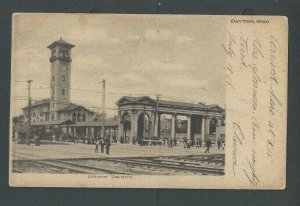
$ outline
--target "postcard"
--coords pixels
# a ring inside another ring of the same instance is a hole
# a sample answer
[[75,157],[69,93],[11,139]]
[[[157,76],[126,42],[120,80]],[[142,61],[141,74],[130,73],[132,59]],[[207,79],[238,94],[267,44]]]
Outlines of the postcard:
[[288,35],[288,18],[281,16],[240,16],[172,15],[93,14],[16,13],[12,17],[12,64],[11,71],[9,184],[13,187],[69,187],[92,188],[169,188],[214,189],[284,189],[286,180]]

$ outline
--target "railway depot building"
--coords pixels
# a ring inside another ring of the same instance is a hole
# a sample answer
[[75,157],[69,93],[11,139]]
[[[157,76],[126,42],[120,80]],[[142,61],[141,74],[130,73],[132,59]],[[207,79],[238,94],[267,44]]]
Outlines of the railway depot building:
[[[119,108],[118,113],[119,120],[118,125],[118,138],[122,139],[128,136],[132,139],[136,139],[141,142],[143,138],[156,137],[157,139],[172,138],[172,139],[182,137],[194,141],[197,139],[204,141],[209,138],[213,139],[214,142],[220,139],[224,140],[225,136],[225,110],[217,105],[193,104],[189,103],[159,100],[153,99],[147,96],[137,97],[132,97],[124,96],[116,103]],[[177,121],[180,116],[186,117],[186,121]],[[180,131],[179,127],[184,126],[179,122],[184,122],[185,129]],[[160,119],[163,115],[167,115],[171,118],[165,119]],[[164,122],[164,126],[162,128],[162,121]]]
[[[200,139],[203,141],[208,138],[218,139],[225,138],[225,110],[217,105],[195,104],[154,99],[147,96],[135,97],[123,96],[115,103],[118,107],[118,113],[116,118],[106,119],[104,123],[104,134],[109,135],[112,142],[131,142],[135,141],[140,142],[155,137],[155,139],[172,138],[184,137],[191,140]],[[81,105],[75,104],[70,101],[71,91],[70,87],[71,77],[71,65],[72,61],[71,54],[71,49],[76,46],[67,42],[60,38],[47,47],[50,51],[50,89],[49,98],[33,102],[31,106],[31,123],[33,132],[41,130],[54,133],[57,140],[63,137],[76,135],[80,137],[100,137],[102,122],[94,117],[98,115],[89,109]],[[26,123],[28,121],[28,106],[22,108]],[[24,136],[24,127],[19,126],[19,129],[15,129],[17,135],[21,130]],[[185,121],[179,121],[181,116],[185,117]],[[163,118],[161,117],[168,114],[169,118]],[[184,130],[180,129],[183,125]]]
[[[99,137],[102,123],[98,119],[95,123],[95,117],[96,113],[81,105],[70,102],[71,90],[70,92],[71,72],[72,68],[71,67],[72,60],[71,55],[71,48],[76,47],[60,38],[59,40],[54,42],[47,47],[50,51],[51,54],[49,59],[50,63],[50,98],[32,102],[31,107],[31,123],[33,132],[42,130],[45,131],[55,133],[57,139],[61,139],[61,136],[71,136],[76,135],[80,137],[90,136],[91,137]],[[112,137],[116,136],[117,125],[117,121],[112,119],[108,119],[105,124],[106,133]],[[28,105],[22,109],[25,118],[25,122],[28,122]],[[18,126],[20,132],[24,133],[24,126]],[[17,129],[15,133],[18,133]]]

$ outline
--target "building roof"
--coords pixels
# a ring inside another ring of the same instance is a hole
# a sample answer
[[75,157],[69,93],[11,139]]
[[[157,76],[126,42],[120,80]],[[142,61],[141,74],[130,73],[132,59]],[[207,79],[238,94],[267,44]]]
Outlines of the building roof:
[[[199,104],[190,103],[173,101],[159,100],[158,101],[158,106],[161,107],[176,107],[193,109],[210,110],[215,108],[219,110],[223,110],[224,109],[215,104],[211,105]],[[132,104],[137,104],[150,105],[148,104],[155,106],[156,104],[156,100],[149,97],[148,96],[136,97],[122,96],[116,103],[118,106]]]
[[82,109],[86,110],[91,113],[95,113],[94,112],[80,105],[74,104],[75,103],[70,103],[69,105],[59,110],[58,111],[58,112],[62,112],[71,111],[78,108],[82,108]]
[[[82,108],[82,109],[86,110],[91,113],[95,113],[94,112],[88,109],[83,106],[72,103],[69,104],[69,105],[59,110],[58,111],[58,112],[71,111],[78,108]],[[50,100],[48,97],[47,99],[43,99],[35,102],[33,102],[31,106],[34,107],[40,106],[45,104],[49,105],[50,104]],[[28,106],[22,108],[23,110],[28,109]]]
[[67,42],[61,38],[59,40],[55,41],[46,48],[52,49],[57,46],[61,46],[69,48],[72,48],[76,46]]
[[54,121],[46,121],[32,122],[31,125],[34,126],[50,125],[71,125],[76,123],[71,120],[56,120]]
[[[70,126],[75,127],[101,127],[102,125],[102,121],[97,121],[99,122],[78,122],[75,124]],[[104,123],[104,126],[107,127],[117,127],[118,125],[118,120],[117,120],[113,118],[109,118],[111,119],[106,119]]]
[[[49,106],[50,102],[50,98],[46,98],[46,99],[39,100],[32,103],[31,107],[34,107],[46,104],[48,104]],[[24,110],[28,108],[28,106],[24,107],[22,109]]]

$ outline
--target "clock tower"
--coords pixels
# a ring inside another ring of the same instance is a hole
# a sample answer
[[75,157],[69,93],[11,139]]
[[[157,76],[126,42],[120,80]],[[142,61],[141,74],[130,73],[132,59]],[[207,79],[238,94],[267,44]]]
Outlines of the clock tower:
[[50,61],[51,65],[50,94],[50,120],[58,120],[59,118],[58,111],[63,108],[68,106],[70,103],[70,91],[71,69],[71,61],[72,63],[71,54],[71,50],[74,46],[61,38],[54,42],[47,47],[51,52]]

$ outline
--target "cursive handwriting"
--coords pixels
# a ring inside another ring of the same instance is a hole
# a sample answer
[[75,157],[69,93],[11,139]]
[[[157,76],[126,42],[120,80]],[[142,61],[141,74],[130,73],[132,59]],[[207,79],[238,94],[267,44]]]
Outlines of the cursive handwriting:
[[230,87],[234,90],[235,90],[235,88],[232,83],[232,76],[234,72],[232,67],[228,62],[225,68],[226,84],[226,85]]
[[234,49],[233,48],[236,44],[236,39],[234,35],[229,32],[227,32],[228,37],[228,41],[224,44],[222,42],[221,46],[225,51],[228,56],[230,57],[234,57],[235,55]]
[[251,171],[249,171],[245,169],[243,169],[243,171],[245,175],[249,181],[253,186],[257,186],[257,185],[260,181],[257,176],[256,171],[256,151],[252,149],[251,152],[250,159],[250,161],[248,157],[246,158],[248,166],[249,166],[250,170]]
[[276,121],[275,117],[278,111],[282,106],[282,102],[278,99],[277,94],[275,88],[280,85],[278,84],[280,83],[278,78],[277,77],[277,61],[279,50],[278,40],[273,36],[270,36],[269,49],[270,60],[269,67],[270,65],[269,90],[268,89],[269,97],[269,103],[268,107],[269,109],[269,114],[268,127],[267,134],[268,134],[266,142],[266,152],[267,156],[268,156],[272,162],[273,157],[273,151],[275,142],[277,135],[276,129],[275,125]]
[[244,37],[243,33],[242,35],[241,33],[240,40],[240,69],[247,69],[246,57],[248,56],[248,38]]
[[260,38],[256,35],[254,35],[254,38],[252,46],[253,47],[252,56],[254,59],[258,59],[259,57],[264,58],[264,56],[262,52],[262,48]]
[[235,175],[235,169],[238,164],[237,157],[238,146],[242,146],[245,138],[244,134],[239,124],[235,122],[233,122],[233,148],[232,152],[233,156],[233,163],[232,168],[233,166],[234,177]]

